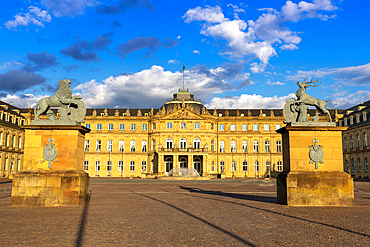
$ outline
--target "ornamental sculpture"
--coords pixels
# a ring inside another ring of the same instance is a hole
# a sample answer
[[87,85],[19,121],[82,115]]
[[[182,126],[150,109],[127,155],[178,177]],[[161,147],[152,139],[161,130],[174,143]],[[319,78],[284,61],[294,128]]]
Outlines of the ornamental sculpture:
[[[86,113],[86,107],[82,100],[81,101],[82,96],[72,96],[72,91],[70,88],[71,81],[64,79],[59,81],[58,88],[57,92],[53,95],[49,97],[44,98],[38,101],[34,109],[35,118],[31,123],[31,125],[80,125],[85,117]],[[59,107],[57,111],[58,111],[60,117],[58,119],[54,112],[50,108],[52,107]],[[38,117],[41,115],[48,115],[48,120],[42,120]]]
[[51,168],[51,161],[57,162],[56,158],[58,153],[52,142],[54,141],[54,138],[50,138],[48,139],[49,143],[44,145],[44,149],[43,154],[44,160],[42,161],[43,163],[46,159],[48,162],[48,168]]
[[318,163],[325,163],[322,161],[324,157],[323,149],[322,151],[323,146],[322,145],[318,145],[319,140],[318,139],[314,139],[312,140],[314,144],[309,146],[310,149],[309,154],[309,158],[311,159],[309,163],[315,163],[315,169],[318,169]]
[[311,86],[314,87],[318,87],[314,83],[316,82],[323,83],[318,80],[313,81],[313,77],[310,82],[306,82],[305,78],[303,82],[298,81],[297,84],[299,88],[296,93],[297,99],[292,98],[287,100],[284,106],[283,110],[283,114],[285,119],[285,123],[292,123],[299,122],[303,123],[305,122],[309,122],[307,114],[308,105],[315,106],[318,111],[316,115],[313,119],[313,123],[318,121],[318,116],[319,112],[323,114],[327,114],[329,117],[331,123],[332,121],[331,116],[329,112],[325,107],[327,102],[313,97],[306,94],[306,89]]

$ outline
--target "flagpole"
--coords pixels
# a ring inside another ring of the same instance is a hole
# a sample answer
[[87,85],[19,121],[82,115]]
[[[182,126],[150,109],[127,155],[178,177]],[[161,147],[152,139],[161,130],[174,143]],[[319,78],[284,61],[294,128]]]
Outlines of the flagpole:
[[185,67],[183,63],[183,65],[183,92],[184,90],[184,77]]

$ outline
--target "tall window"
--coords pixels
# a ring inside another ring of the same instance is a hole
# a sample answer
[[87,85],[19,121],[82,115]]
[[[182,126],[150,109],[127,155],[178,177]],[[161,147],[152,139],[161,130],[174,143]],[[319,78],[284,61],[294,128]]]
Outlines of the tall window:
[[282,148],[281,147],[281,141],[276,141],[276,149],[277,153],[281,153]]
[[366,156],[364,160],[365,164],[365,171],[369,171],[368,162],[368,160]]
[[214,123],[211,123],[211,130],[214,130]]
[[220,161],[220,171],[223,172],[225,168],[224,161]]
[[141,170],[144,174],[146,171],[146,161],[142,161],[141,164]]
[[144,152],[147,152],[147,142],[148,141],[144,140],[142,142],[142,150],[140,151]]
[[18,159],[17,162],[17,171],[21,170],[20,169],[20,159]]
[[89,152],[90,142],[90,140],[85,140],[85,146],[84,150],[85,152]]
[[221,153],[224,153],[225,152],[224,145],[224,141],[220,141],[219,144],[219,149]]
[[130,152],[135,152],[135,141],[133,140],[131,141],[130,142]]
[[125,128],[125,124],[120,124],[119,126],[119,130],[123,131]]
[[253,131],[258,131],[258,124],[253,124]]
[[270,129],[270,128],[269,124],[264,124],[264,131],[269,131]]
[[124,141],[123,140],[119,140],[119,152],[124,152]]
[[172,122],[167,122],[167,129],[172,129]]
[[100,161],[96,161],[95,164],[95,171],[100,171]]
[[347,142],[347,138],[344,138],[344,148],[346,151],[348,147]]
[[367,134],[365,133],[363,133],[363,145],[365,149],[367,146]]
[[247,161],[243,161],[243,165],[242,166],[243,172],[247,172],[248,170],[248,165]]
[[12,138],[12,147],[15,148],[15,143],[16,145],[15,141],[15,137],[17,136],[13,135]]
[[18,149],[21,149],[21,144],[22,138],[20,135],[18,138]]
[[231,166],[231,172],[236,172],[236,161],[232,161]]
[[86,124],[85,127],[89,129],[90,129],[90,124]]
[[215,150],[215,145],[214,140],[211,140],[211,152],[214,152]]
[[268,172],[270,172],[271,165],[270,161],[266,161],[266,172],[270,173]]
[[119,161],[118,166],[118,171],[123,171],[123,161]]
[[181,138],[180,141],[180,148],[186,148],[187,144],[186,146],[186,139],[185,138]]
[[107,143],[107,152],[112,152],[113,150],[113,141],[112,140],[108,140]]
[[219,131],[224,131],[224,124],[219,124]]
[[199,138],[195,138],[193,142],[193,148],[199,149],[200,147],[200,139]]
[[279,172],[283,170],[282,163],[283,162],[279,161],[277,163],[277,169]]
[[130,161],[130,172],[134,172],[135,170],[135,162],[134,161]]
[[358,159],[358,171],[361,172],[362,170],[361,163],[360,159]]
[[100,152],[101,150],[101,140],[97,140],[96,143],[96,152]]
[[215,163],[213,160],[211,163],[211,171],[214,172],[215,170]]
[[111,171],[112,169],[112,161],[107,161],[107,171]]
[[236,129],[235,124],[231,124],[230,127],[230,131],[235,131]]
[[142,129],[143,131],[147,131],[147,124],[142,124]]
[[266,140],[265,143],[265,151],[266,153],[270,153],[270,141]]
[[155,130],[156,128],[156,124],[154,122],[152,125],[152,129]]
[[152,151],[155,151],[155,148],[156,144],[155,139],[152,139]]
[[247,125],[246,124],[242,124],[242,131],[247,131]]
[[357,135],[356,137],[357,141],[357,148],[360,148],[360,138],[358,134]]
[[136,124],[131,124],[131,131],[136,131]]
[[194,123],[194,129],[200,129],[200,124],[201,123],[198,122]]
[[355,172],[355,168],[354,161],[355,160],[351,159],[351,170],[352,168],[351,172],[354,173]]
[[281,124],[276,124],[275,127],[276,131],[277,130],[281,128]]
[[180,129],[186,129],[186,123],[180,123]]
[[97,124],[97,130],[102,130],[102,124]]
[[231,141],[230,145],[231,143],[231,152],[234,153],[236,152],[236,141]]
[[83,167],[84,171],[88,171],[88,164],[89,162],[88,161],[84,161],[84,169]]
[[167,138],[166,141],[166,148],[173,148],[173,142],[172,138]]
[[345,161],[346,167],[345,168],[347,172],[349,171],[349,167],[348,160]]
[[9,147],[9,135],[7,132],[6,137],[6,147]]
[[353,149],[354,148],[353,137],[352,135],[350,138],[351,145],[351,149]]
[[108,124],[108,130],[113,130],[113,124]]
[[243,141],[242,142],[242,151],[243,153],[247,153],[248,152],[247,147],[247,141],[245,140]]
[[259,151],[259,142],[258,141],[254,141],[253,143],[253,147],[254,153],[258,153]]
[[254,170],[255,172],[259,172],[259,161],[256,160],[254,163]]

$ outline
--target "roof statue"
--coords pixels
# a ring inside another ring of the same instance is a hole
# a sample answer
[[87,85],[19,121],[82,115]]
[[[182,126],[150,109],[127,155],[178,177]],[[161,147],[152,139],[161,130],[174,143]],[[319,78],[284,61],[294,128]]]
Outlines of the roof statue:
[[[34,111],[35,117],[33,121],[31,121],[31,125],[80,125],[85,117],[86,113],[86,107],[82,100],[81,101],[82,96],[73,96],[70,87],[71,81],[66,79],[61,79],[58,84],[58,89],[54,95],[39,100],[35,106]],[[57,117],[54,112],[50,108],[52,107],[58,107],[59,119]],[[41,115],[45,115],[49,116],[47,120],[42,120],[38,117]]]
[[314,87],[318,87],[314,83],[316,82],[323,83],[318,80],[313,81],[313,77],[310,82],[306,82],[305,78],[303,82],[298,81],[297,84],[299,88],[296,93],[297,100],[293,98],[286,100],[283,110],[283,114],[285,119],[285,123],[289,124],[294,123],[299,123],[299,125],[308,125],[309,122],[307,113],[308,109],[308,105],[315,106],[316,108],[316,114],[314,117],[312,122],[316,125],[335,125],[335,123],[321,123],[317,123],[319,118],[318,113],[327,114],[331,122],[332,122],[331,116],[328,110],[325,108],[327,101],[325,101],[318,99],[306,94],[306,89],[311,86]]

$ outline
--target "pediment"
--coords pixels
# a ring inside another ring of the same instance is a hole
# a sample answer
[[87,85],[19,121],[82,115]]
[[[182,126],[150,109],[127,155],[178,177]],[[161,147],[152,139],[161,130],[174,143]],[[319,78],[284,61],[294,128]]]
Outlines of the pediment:
[[162,118],[163,119],[179,119],[183,120],[187,119],[191,120],[203,120],[204,118],[200,116],[200,115],[190,110],[183,108],[177,110],[176,111],[169,114]]

